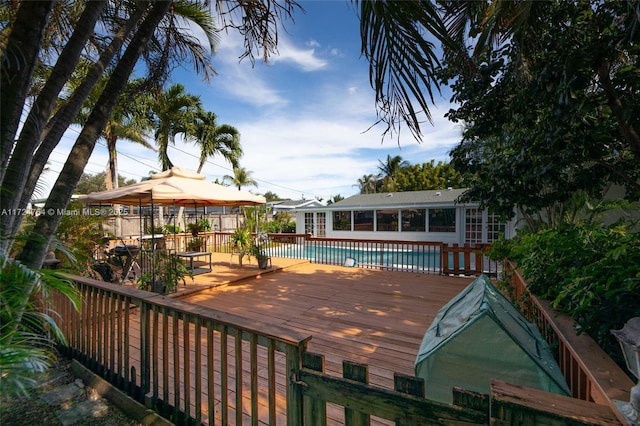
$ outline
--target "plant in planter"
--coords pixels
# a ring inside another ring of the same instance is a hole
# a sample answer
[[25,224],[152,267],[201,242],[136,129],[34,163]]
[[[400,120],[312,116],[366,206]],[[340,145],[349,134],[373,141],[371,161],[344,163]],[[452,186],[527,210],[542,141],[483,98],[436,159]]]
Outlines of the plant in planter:
[[258,261],[258,267],[261,269],[266,269],[268,264],[269,257],[266,252],[264,246],[261,244],[255,243],[251,245],[249,252],[250,255],[255,256]]
[[204,246],[204,238],[202,237],[194,237],[193,239],[187,242],[187,251],[197,251],[197,252],[201,251]]
[[239,259],[239,265],[242,266],[242,260],[245,255],[250,256],[251,254],[250,252],[253,245],[252,236],[250,231],[246,228],[237,228],[231,236],[230,243],[230,247],[232,255],[237,255]]
[[187,224],[187,228],[191,233],[193,237],[198,237],[199,233],[199,232],[204,231],[204,226],[198,221],[199,222],[191,223]]
[[191,271],[187,269],[185,261],[165,251],[156,251],[151,262],[152,270],[143,274],[138,281],[138,288],[159,293],[167,293],[176,291],[177,287],[180,283],[186,286],[186,277],[194,278]]

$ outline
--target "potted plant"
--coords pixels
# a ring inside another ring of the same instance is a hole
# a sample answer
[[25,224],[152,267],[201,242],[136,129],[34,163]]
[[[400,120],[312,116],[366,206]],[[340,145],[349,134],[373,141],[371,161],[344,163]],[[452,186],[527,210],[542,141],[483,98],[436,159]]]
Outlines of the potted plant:
[[194,237],[194,238],[187,242],[187,251],[193,251],[198,252],[202,251],[202,247],[204,246],[204,239],[201,237]]
[[138,282],[138,288],[163,294],[176,291],[179,284],[186,285],[186,278],[187,276],[193,279],[193,275],[191,271],[187,269],[185,261],[165,251],[158,251],[154,253],[151,263],[152,270],[144,273],[140,278]]
[[199,234],[199,232],[204,230],[203,226],[198,222],[194,222],[196,223],[191,223],[187,224],[187,228],[191,233],[193,237],[197,237]]
[[237,228],[231,236],[230,243],[230,247],[232,255],[237,255],[239,259],[239,265],[242,266],[242,260],[245,255],[251,255],[250,252],[253,244],[251,232],[246,228]]
[[199,232],[205,231],[209,231],[211,227],[209,222],[207,218],[202,218],[196,222],[187,224],[187,228],[191,233],[194,238],[187,243],[187,251],[202,251],[205,246],[205,241],[203,237],[199,237]]
[[268,261],[269,257],[266,253],[263,246],[255,243],[251,245],[249,252],[250,255],[255,256],[258,261],[258,265],[259,269],[267,269]]

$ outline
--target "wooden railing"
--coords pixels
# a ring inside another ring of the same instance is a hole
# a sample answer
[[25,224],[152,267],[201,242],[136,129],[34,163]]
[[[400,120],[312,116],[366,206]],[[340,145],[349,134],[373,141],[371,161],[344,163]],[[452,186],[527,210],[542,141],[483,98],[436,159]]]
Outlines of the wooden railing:
[[630,379],[593,339],[586,334],[577,335],[572,319],[552,309],[547,301],[539,299],[528,291],[527,283],[512,262],[505,261],[505,274],[509,280],[512,300],[517,301],[524,315],[537,326],[545,339],[556,352],[557,360],[574,398],[608,406],[615,412],[621,422],[625,422],[623,418],[615,407],[614,400],[629,401],[629,391],[634,384]]
[[[495,277],[501,270],[501,263],[491,260],[487,255],[490,244],[461,245],[450,245],[439,242],[392,240],[366,240],[335,238],[314,238],[307,234],[274,233],[269,235],[269,242],[265,248],[269,256],[286,258],[307,259],[314,263],[336,265],[343,265],[348,257],[354,259],[356,266],[361,268],[434,274],[471,275],[476,276],[484,273]],[[232,233],[222,232],[201,232],[198,237],[202,243],[201,249],[196,251],[229,252]],[[195,251],[190,246],[194,238],[190,233],[165,235],[157,246],[178,252]],[[110,242],[110,248],[118,244],[137,244],[136,238]]]
[[68,339],[66,351],[89,368],[133,397],[178,424],[243,424],[243,416],[249,415],[255,425],[260,417],[268,420],[268,424],[285,423],[277,420],[277,407],[285,407],[287,425],[300,425],[302,413],[300,389],[294,382],[275,379],[296,375],[302,364],[302,355],[310,338],[283,328],[258,323],[236,316],[138,290],[75,276],[67,276],[75,281],[83,302],[79,313],[65,299],[57,298],[53,307],[59,314],[58,322]]
[[[569,361],[562,364],[569,381],[576,370],[580,370],[579,386],[571,385],[575,394],[599,404],[498,382],[492,383],[490,396],[453,388],[452,406],[425,399],[425,383],[423,379],[395,374],[393,390],[367,384],[369,367],[344,360],[342,378],[324,373],[324,356],[306,352],[309,337],[284,328],[272,326],[196,305],[142,291],[75,276],[66,276],[75,282],[82,296],[83,303],[79,313],[63,298],[54,299],[52,308],[60,315],[55,317],[68,339],[66,352],[139,401],[180,425],[201,424],[286,424],[290,426],[336,424],[355,425],[375,423],[385,424],[383,418],[399,425],[487,424],[516,425],[524,418],[524,424],[618,424],[609,402],[613,398],[626,399],[632,383],[608,357],[581,352],[585,345],[574,347],[575,341],[559,329],[555,332]],[[328,404],[341,409],[340,415],[328,419]],[[547,327],[556,330],[555,316],[550,313]],[[600,363],[592,366],[588,360],[599,357]],[[548,316],[544,308],[537,316]]]

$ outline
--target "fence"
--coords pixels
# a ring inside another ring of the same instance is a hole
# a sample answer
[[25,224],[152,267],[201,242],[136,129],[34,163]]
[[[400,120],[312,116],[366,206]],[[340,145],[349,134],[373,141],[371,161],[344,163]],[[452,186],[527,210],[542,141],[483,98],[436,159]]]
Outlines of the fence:
[[[449,245],[437,242],[391,240],[365,240],[330,238],[314,238],[307,234],[281,234],[269,234],[269,242],[265,248],[268,255],[272,257],[307,259],[315,263],[337,265],[343,265],[347,258],[354,259],[356,266],[361,268],[435,274],[475,275],[484,274],[495,276],[501,269],[501,263],[488,259],[487,252],[491,245],[481,244],[470,246]],[[232,233],[206,232],[198,236],[203,242],[204,250],[224,252],[228,252]],[[186,234],[177,234],[165,236],[167,248],[174,248],[178,251],[186,251],[193,236]]]
[[[493,383],[491,395],[480,395],[460,389],[453,389],[451,406],[424,399],[425,380],[396,374],[394,390],[368,385],[368,367],[347,361],[343,362],[343,378],[324,374],[324,356],[305,352],[310,337],[287,329],[248,320],[241,317],[141,291],[80,277],[66,276],[75,281],[83,300],[81,311],[75,311],[65,299],[55,298],[52,308],[59,313],[57,319],[68,340],[66,349],[69,354],[130,395],[179,425],[204,424],[284,424],[294,426],[327,424],[329,408],[340,413],[330,419],[349,426],[374,423],[403,425],[490,424],[510,425],[522,424],[616,424],[616,419],[608,406],[519,387],[499,382]],[[597,375],[600,365],[584,373],[592,379],[590,387],[604,386]],[[607,365],[607,375],[616,373],[616,367]],[[597,401],[596,392],[590,391],[591,398]],[[576,349],[567,349],[573,355]]]
[[73,357],[116,386],[178,424],[243,423],[243,417],[250,416],[253,425],[260,419],[269,424],[284,424],[277,416],[285,416],[287,424],[299,425],[302,411],[299,386],[281,379],[299,370],[308,337],[283,328],[255,323],[239,317],[137,290],[80,277],[68,276],[74,280],[82,296],[83,303],[80,311],[75,311],[65,299],[56,298],[54,308],[59,314],[59,323],[68,340],[66,350]]
[[586,334],[577,335],[572,321],[568,316],[559,314],[550,307],[549,303],[534,296],[528,290],[526,282],[512,262],[505,261],[505,272],[511,286],[512,293],[511,298],[520,304],[521,310],[530,321],[536,324],[545,339],[557,353],[557,360],[574,398],[586,401],[593,401],[599,404],[609,406],[618,415],[613,400],[629,401],[629,390],[634,384],[629,378],[607,354]]
[[[487,255],[490,244],[463,245],[450,245],[438,242],[391,240],[366,240],[327,238],[314,238],[307,234],[297,234],[282,233],[269,235],[269,243],[264,247],[268,256],[286,258],[307,259],[314,263],[337,265],[343,265],[347,258],[353,259],[356,266],[361,268],[434,274],[471,275],[487,274],[495,277],[502,269],[501,263],[490,259]],[[156,247],[180,252],[193,251],[229,252],[232,233],[220,232],[202,232],[196,237],[186,233],[165,235],[156,240]],[[139,244],[134,237],[117,241],[113,240],[109,245],[112,249],[118,244]],[[147,237],[146,244],[151,243]]]

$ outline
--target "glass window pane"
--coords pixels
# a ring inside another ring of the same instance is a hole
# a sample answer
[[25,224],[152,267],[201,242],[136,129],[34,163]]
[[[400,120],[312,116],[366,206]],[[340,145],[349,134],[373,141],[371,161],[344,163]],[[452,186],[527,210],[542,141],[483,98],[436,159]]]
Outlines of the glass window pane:
[[426,209],[408,209],[406,210],[402,210],[402,232],[426,232]]
[[362,211],[354,211],[354,231],[374,231],[374,210],[364,210]]
[[351,231],[351,216],[350,211],[333,211],[333,230],[342,230]]
[[398,210],[376,210],[377,231],[389,231],[398,232]]
[[456,228],[455,219],[455,215],[456,211],[455,208],[445,208],[443,209],[429,209],[429,232],[455,232]]

